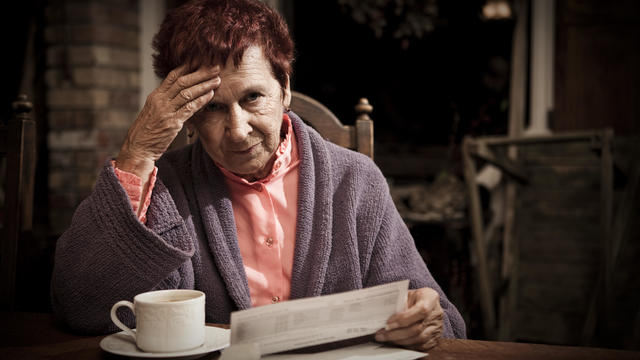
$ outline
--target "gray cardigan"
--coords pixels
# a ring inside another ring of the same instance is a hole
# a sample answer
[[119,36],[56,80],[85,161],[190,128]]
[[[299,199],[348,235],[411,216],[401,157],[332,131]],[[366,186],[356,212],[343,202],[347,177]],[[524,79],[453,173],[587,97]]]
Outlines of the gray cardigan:
[[[158,176],[147,214],[146,226],[139,222],[110,164],[104,167],[90,196],[78,206],[69,229],[58,239],[52,283],[53,312],[73,329],[85,333],[105,333],[117,331],[109,316],[111,306],[120,299],[132,300],[136,294],[154,289],[179,288],[196,288],[206,293],[206,322],[230,323],[230,312],[251,307],[249,290],[238,245],[232,206],[222,174],[198,143],[166,154],[157,162]],[[391,199],[385,178],[369,158],[326,141],[293,113],[289,113],[299,147],[300,171],[297,226],[290,294],[292,299],[335,293],[405,279],[410,279],[410,288],[432,287],[440,294],[444,317],[444,337],[465,337],[465,325],[458,311],[447,299],[431,275],[416,249],[412,238]],[[130,311],[123,311],[124,322],[133,323]]]

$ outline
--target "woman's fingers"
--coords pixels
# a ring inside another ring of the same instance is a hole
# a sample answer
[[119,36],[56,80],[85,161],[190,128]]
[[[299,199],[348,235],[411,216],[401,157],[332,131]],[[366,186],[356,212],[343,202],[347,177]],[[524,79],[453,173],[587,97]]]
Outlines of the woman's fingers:
[[159,91],[164,93],[168,92],[175,82],[182,76],[187,73],[188,66],[184,64],[174,69],[167,75],[158,88]]
[[376,338],[382,341],[389,341],[398,342],[398,341],[414,337],[423,332],[425,328],[432,326],[442,326],[443,316],[441,311],[436,310],[422,317],[417,321],[411,323],[397,328],[386,330],[383,329],[378,332]]
[[414,349],[418,351],[427,351],[435,347],[439,344],[440,336],[439,334],[438,336],[430,338],[430,339],[425,342],[416,344],[414,345],[406,346],[409,348]]
[[[170,87],[165,92],[168,99],[175,103],[178,102],[182,102],[180,106],[187,102],[192,100],[197,96],[190,93],[193,86],[218,77],[220,70],[220,66],[216,66],[212,67],[204,67],[190,73],[185,74],[179,71],[178,71],[173,75],[170,73],[165,80],[169,80],[171,83]],[[181,67],[175,70],[183,68]]]
[[423,322],[416,322],[407,327],[403,327],[392,330],[382,330],[377,333],[376,339],[378,339],[381,341],[389,341],[396,342],[407,339],[412,338],[418,335],[423,331],[424,327]]
[[429,288],[421,288],[423,289],[410,290],[407,303],[408,309],[399,313],[397,313],[390,317],[387,323],[387,329],[392,330],[396,328],[401,328],[410,326],[415,323],[419,322],[430,316],[437,315],[442,312],[439,302],[439,296],[437,292]]
[[216,76],[213,78],[207,79],[207,80],[196,84],[188,88],[182,89],[171,101],[172,108],[175,110],[184,109],[190,109],[195,106],[195,111],[192,112],[190,116],[207,103],[200,103],[200,99],[204,96],[209,94],[213,94],[213,89],[217,88],[220,85],[221,81],[220,77]]
[[442,330],[443,326],[441,321],[428,322],[427,321],[415,324],[410,327],[387,332],[383,330],[376,334],[376,341],[391,342],[397,345],[406,347],[422,351],[431,349],[438,344],[438,341],[442,334]]
[[401,332],[390,333],[386,336],[390,339],[386,341],[391,341],[398,345],[405,346],[415,345],[425,343],[434,337],[440,337],[442,330],[441,323],[431,322],[429,323],[419,323]]
[[182,123],[183,123],[190,118],[200,109],[212,100],[214,95],[214,90],[208,90],[199,96],[181,106],[177,111],[180,115],[180,119]]
[[429,306],[421,303],[417,306],[414,305],[405,311],[394,315],[393,317],[389,319],[387,327],[388,330],[393,330],[399,328],[404,328],[421,321],[427,317],[433,309],[433,306]]
[[424,350],[434,346],[442,333],[444,313],[439,302],[439,295],[435,290],[428,288],[421,288],[423,289],[410,290],[407,299],[407,310],[403,311],[392,316],[388,320],[386,328],[379,331],[375,337],[377,341],[392,342],[398,345]]

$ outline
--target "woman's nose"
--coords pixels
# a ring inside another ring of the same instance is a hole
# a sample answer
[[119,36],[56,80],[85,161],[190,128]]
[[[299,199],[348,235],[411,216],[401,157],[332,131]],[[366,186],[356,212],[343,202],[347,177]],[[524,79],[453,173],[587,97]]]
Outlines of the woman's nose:
[[251,133],[252,129],[251,125],[249,123],[250,119],[250,115],[239,106],[232,106],[229,110],[228,117],[228,121],[226,130],[227,134],[231,141],[236,142],[241,142],[245,140],[247,136]]

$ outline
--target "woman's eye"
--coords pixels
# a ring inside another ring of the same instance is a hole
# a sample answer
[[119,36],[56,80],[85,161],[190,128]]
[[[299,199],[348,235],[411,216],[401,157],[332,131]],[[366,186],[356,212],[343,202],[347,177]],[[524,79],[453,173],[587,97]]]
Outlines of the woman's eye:
[[263,96],[261,94],[257,92],[253,92],[253,93],[248,94],[246,98],[246,101],[251,102],[256,101],[259,97]]

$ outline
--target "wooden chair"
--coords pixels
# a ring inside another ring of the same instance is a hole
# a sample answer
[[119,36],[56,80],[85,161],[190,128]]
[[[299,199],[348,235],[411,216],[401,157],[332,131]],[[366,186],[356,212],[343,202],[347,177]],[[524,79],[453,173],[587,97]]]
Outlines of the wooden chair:
[[[599,131],[590,131],[515,138],[506,136],[466,138],[463,144],[464,171],[469,197],[469,211],[472,228],[472,250],[475,254],[477,279],[485,334],[488,339],[508,341],[519,340],[541,342],[555,342],[578,345],[581,341],[579,328],[583,327],[583,338],[592,336],[594,324],[605,312],[599,305],[600,294],[608,294],[620,239],[612,238],[613,176],[612,148],[613,132],[609,128]],[[489,164],[499,168],[504,176],[504,209],[502,239],[489,235],[482,209],[477,180],[477,163]],[[567,286],[567,279],[573,279],[577,285]],[[497,247],[502,253],[494,252],[492,257],[488,252]]]
[[320,133],[324,138],[336,144],[349,149],[355,150],[368,156],[373,159],[374,154],[373,129],[373,122],[369,116],[373,109],[366,98],[361,98],[359,102],[355,107],[357,114],[355,125],[345,125],[325,106],[316,100],[308,96],[296,91],[292,91],[291,109],[307,123]]
[[0,177],[3,182],[4,199],[1,217],[2,236],[0,244],[0,305],[4,311],[13,309],[15,300],[17,257],[20,237],[23,232],[31,229],[32,222],[36,148],[36,132],[35,123],[30,114],[33,106],[27,99],[26,95],[20,95],[17,100],[13,103],[14,117],[0,125],[0,157],[4,160]]

